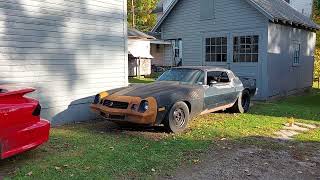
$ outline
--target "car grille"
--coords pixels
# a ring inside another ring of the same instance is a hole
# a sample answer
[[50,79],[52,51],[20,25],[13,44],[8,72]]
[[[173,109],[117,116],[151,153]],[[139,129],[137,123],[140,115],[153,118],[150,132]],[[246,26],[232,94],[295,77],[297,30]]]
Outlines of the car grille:
[[125,102],[121,102],[115,101],[105,100],[103,103],[104,106],[106,106],[110,108],[123,109],[127,109],[129,104],[130,103]]

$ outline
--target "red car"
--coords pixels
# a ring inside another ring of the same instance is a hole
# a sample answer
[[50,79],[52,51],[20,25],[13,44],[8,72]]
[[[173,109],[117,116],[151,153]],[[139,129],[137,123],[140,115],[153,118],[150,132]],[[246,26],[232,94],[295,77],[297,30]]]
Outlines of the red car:
[[30,98],[24,97],[25,94],[35,91],[35,89],[29,88],[20,89],[15,87],[7,86],[0,86],[0,159],[4,159],[23,152],[33,149],[47,141],[49,137],[50,124],[49,121],[40,118],[41,107],[38,101]]

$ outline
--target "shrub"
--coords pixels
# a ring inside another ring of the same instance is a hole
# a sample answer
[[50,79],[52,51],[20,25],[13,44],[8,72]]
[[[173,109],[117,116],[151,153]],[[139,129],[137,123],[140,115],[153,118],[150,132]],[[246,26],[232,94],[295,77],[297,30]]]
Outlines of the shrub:
[[314,73],[314,77],[320,77],[320,48],[317,48],[315,52],[315,64]]

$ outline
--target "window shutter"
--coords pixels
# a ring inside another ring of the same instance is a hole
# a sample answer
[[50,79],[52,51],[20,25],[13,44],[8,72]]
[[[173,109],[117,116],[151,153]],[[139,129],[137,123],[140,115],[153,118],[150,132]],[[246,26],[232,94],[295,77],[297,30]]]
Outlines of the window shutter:
[[202,20],[213,19],[214,15],[214,0],[200,0],[200,19]]

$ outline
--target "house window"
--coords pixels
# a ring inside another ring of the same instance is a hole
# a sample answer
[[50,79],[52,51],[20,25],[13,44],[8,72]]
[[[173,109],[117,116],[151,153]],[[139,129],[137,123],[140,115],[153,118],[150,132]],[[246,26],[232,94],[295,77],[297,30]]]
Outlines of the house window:
[[242,36],[234,37],[234,45],[233,62],[237,63],[240,62],[258,62],[259,53],[259,36],[255,36],[257,35],[253,36]]
[[300,43],[296,42],[294,42],[293,51],[293,65],[296,66],[294,65],[299,65],[300,63],[300,59],[301,47]]
[[206,38],[206,57],[205,57],[206,62],[226,62],[227,60],[227,37],[217,37],[213,38]]

